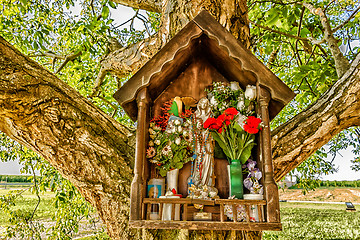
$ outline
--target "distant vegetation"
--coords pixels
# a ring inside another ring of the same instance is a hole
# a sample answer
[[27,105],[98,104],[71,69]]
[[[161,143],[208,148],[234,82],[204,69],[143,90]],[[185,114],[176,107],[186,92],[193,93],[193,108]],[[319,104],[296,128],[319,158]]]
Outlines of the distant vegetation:
[[360,187],[360,180],[356,180],[354,181],[321,181],[320,184],[321,187],[356,187]]
[[0,181],[3,182],[31,182],[32,180],[32,176],[20,175],[0,175]]
[[[325,181],[317,181],[317,187],[347,187],[356,188],[360,188],[360,180],[348,181],[335,181],[337,180],[331,181],[327,180]],[[288,188],[290,189],[295,189],[299,188],[298,184],[295,185],[290,187]]]

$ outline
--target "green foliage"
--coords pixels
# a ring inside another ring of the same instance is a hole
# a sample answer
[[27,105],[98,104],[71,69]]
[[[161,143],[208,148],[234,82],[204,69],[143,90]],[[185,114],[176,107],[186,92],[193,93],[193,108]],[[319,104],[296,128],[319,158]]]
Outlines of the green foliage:
[[[308,107],[332,86],[338,78],[336,73],[335,64],[328,44],[314,44],[304,38],[320,40],[324,39],[324,30],[319,16],[315,15],[301,5],[294,2],[272,1],[260,1],[250,0],[249,5],[249,18],[258,25],[251,24],[251,31],[253,43],[253,51],[284,82],[297,93],[295,99],[283,109],[281,113],[272,121],[272,128],[277,127]],[[339,150],[351,147],[356,155],[360,156],[360,145],[358,140],[360,136],[358,128],[350,128],[339,134],[326,145],[325,149],[320,150],[323,154],[317,153],[298,168],[300,181],[300,185],[306,189],[312,189],[320,184],[318,179],[321,175],[335,171],[332,161],[326,159],[327,155],[335,156]],[[335,28],[344,22],[359,5],[358,1],[346,0],[337,2],[327,1],[306,1],[316,8],[320,7],[325,11],[331,27]],[[359,53],[359,44],[352,44],[355,40],[359,40],[359,28],[360,16],[358,12],[354,17],[341,28],[334,33],[335,37],[339,40],[339,45],[343,43],[345,57],[351,61],[355,55]],[[353,162],[353,170],[360,170],[360,162],[357,157]],[[267,27],[272,30],[267,30],[256,25]],[[288,36],[290,35],[302,38],[298,39]],[[286,33],[280,35],[278,32]]]
[[309,190],[313,190],[318,187],[319,187],[321,183],[320,176],[324,174],[325,175],[336,172],[337,171],[332,163],[325,160],[327,155],[323,148],[319,150],[305,161],[299,165],[296,169],[291,172],[291,175],[295,175],[297,178],[297,187],[302,188],[304,193],[308,192]]
[[320,184],[321,187],[347,187],[356,188],[360,187],[360,180],[348,181],[332,181],[326,180],[328,181],[321,181]]

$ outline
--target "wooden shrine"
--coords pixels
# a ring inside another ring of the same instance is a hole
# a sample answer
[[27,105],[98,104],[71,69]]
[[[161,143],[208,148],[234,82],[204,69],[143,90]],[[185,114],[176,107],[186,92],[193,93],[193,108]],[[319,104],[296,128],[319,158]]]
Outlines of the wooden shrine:
[[[137,121],[136,151],[135,156],[134,178],[131,186],[130,213],[130,226],[135,228],[174,229],[248,230],[256,231],[269,230],[281,230],[278,188],[273,177],[273,169],[269,123],[295,95],[291,90],[246,48],[218,23],[208,12],[203,11],[190,22],[131,78],[115,93],[114,97],[133,121]],[[149,139],[149,129],[150,119],[160,114],[160,108],[164,102],[177,96],[184,97],[188,96],[193,97],[197,101],[206,95],[204,89],[208,87],[214,82],[228,82],[237,81],[244,90],[247,85],[255,85],[257,90],[257,102],[256,113],[261,116],[264,126],[256,140],[257,145],[253,150],[252,154],[262,172],[261,183],[264,189],[264,200],[229,199],[229,181],[226,167],[228,163],[226,159],[215,159],[214,173],[216,177],[215,186],[218,190],[219,199],[205,200],[187,198],[187,187],[186,180],[190,174],[190,164],[186,164],[179,172],[179,191],[185,198],[174,199],[158,198],[147,198],[147,182],[155,175],[155,169],[146,157],[146,150]],[[172,213],[171,220],[149,220],[151,204],[158,204],[161,217],[166,204],[172,206]],[[237,205],[245,206],[246,218],[240,223],[235,216],[232,221],[223,214],[225,205],[232,206],[236,217]],[[212,220],[204,221],[195,221],[191,216],[196,210],[193,204],[202,204],[205,212],[212,212]],[[255,222],[250,221],[250,209],[253,205],[258,209],[259,220]],[[180,206],[180,217],[175,221],[175,206]]]

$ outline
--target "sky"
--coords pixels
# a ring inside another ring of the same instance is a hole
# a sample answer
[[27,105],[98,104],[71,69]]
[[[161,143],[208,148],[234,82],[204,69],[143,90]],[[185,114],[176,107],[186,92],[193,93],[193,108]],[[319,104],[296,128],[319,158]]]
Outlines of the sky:
[[[334,161],[335,167],[338,168],[338,172],[327,176],[322,177],[323,180],[356,180],[360,179],[360,172],[356,172],[350,169],[351,164],[351,160],[354,159],[354,156],[350,149],[342,150],[337,156]],[[134,15],[135,11],[131,8],[122,6],[118,6],[117,9],[110,8],[111,17],[115,18],[115,22],[119,24],[123,23],[129,19]],[[7,163],[0,162],[0,175],[16,175],[20,174],[20,170],[21,166],[18,162],[5,162]],[[144,28],[143,24],[140,20],[136,20],[134,24],[134,28],[142,29]],[[79,5],[71,9],[73,15],[79,14],[80,10]],[[144,15],[146,15],[145,11],[140,12]]]

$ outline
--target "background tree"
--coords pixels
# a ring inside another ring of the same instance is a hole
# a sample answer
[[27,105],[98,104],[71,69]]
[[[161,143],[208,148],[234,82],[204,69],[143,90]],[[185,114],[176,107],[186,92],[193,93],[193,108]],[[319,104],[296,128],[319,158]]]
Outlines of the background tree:
[[[276,179],[279,180],[318,150],[311,161],[322,162],[318,165],[328,171],[332,167],[323,161],[327,153],[335,153],[344,146],[351,145],[358,153],[359,145],[354,137],[359,123],[359,62],[358,47],[353,45],[358,40],[359,4],[354,1],[315,1],[311,3],[280,1],[181,1],[138,1],[134,0],[75,2],[68,0],[52,2],[44,0],[27,1],[1,0],[0,33],[8,41],[15,45],[22,53],[18,51],[1,37],[0,42],[0,130],[22,145],[34,150],[42,156],[76,187],[83,196],[97,209],[100,216],[106,224],[109,233],[114,239],[121,238],[189,238],[219,237],[227,239],[246,234],[241,232],[179,231],[143,231],[131,230],[127,228],[129,189],[132,176],[134,137],[134,130],[111,96],[127,77],[137,70],[202,9],[206,9],[227,29],[246,46],[251,48],[279,77],[298,93],[297,97],[273,122],[273,155],[275,162]],[[128,28],[121,30],[112,19],[110,8],[117,8],[114,2],[153,12],[146,15],[136,10]],[[133,23],[136,18],[147,24],[145,30],[138,31],[133,28]],[[75,5],[81,5],[82,10],[78,16],[69,13]],[[320,148],[335,137],[328,150]],[[340,44],[346,47],[345,51],[340,51]],[[336,135],[346,128],[346,133]],[[250,38],[249,21],[252,33]]]

